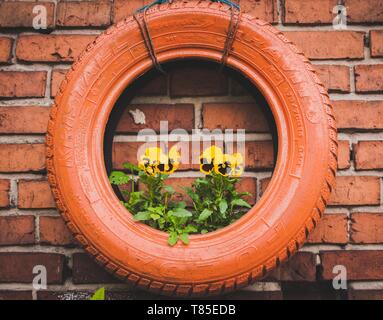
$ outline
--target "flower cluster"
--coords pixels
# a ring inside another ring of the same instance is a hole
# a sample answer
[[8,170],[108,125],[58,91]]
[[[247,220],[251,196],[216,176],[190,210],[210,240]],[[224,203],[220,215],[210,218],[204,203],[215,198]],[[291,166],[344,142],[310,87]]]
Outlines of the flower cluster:
[[142,155],[138,164],[139,168],[149,175],[153,176],[159,173],[164,174],[170,174],[176,171],[180,164],[180,159],[181,157],[176,147],[171,148],[168,155],[164,154],[161,148],[156,147],[146,148],[144,156]]
[[200,157],[200,171],[205,174],[209,175],[213,171],[218,174],[225,176],[229,176],[238,177],[243,173],[244,169],[243,162],[243,158],[240,153],[228,154],[224,154],[220,148],[215,146],[212,146],[206,149]]
[[[200,171],[205,174],[208,175],[214,172],[223,176],[228,176],[237,177],[241,176],[244,170],[243,159],[242,155],[240,153],[228,154],[224,154],[220,147],[212,146],[204,150],[204,151],[200,157]],[[170,174],[176,171],[180,165],[180,159],[181,157],[175,145],[170,150],[168,154],[164,153],[161,148],[155,147],[147,148],[141,157],[138,166],[142,170],[147,174],[153,176],[159,173],[164,174]]]

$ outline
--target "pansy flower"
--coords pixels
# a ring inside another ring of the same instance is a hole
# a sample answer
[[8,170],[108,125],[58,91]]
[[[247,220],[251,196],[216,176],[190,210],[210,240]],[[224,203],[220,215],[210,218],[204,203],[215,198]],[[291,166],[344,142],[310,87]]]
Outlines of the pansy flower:
[[204,150],[204,151],[200,157],[200,171],[205,174],[207,175],[211,173],[216,163],[221,163],[223,159],[223,154],[222,149],[216,146],[212,146],[208,148]]

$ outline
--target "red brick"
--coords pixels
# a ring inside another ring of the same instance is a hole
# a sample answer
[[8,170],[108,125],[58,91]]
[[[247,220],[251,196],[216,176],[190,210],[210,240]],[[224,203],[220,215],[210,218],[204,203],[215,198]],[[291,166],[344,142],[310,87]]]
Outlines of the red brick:
[[354,146],[355,156],[355,161],[356,169],[358,170],[381,169],[383,169],[383,141],[360,141]]
[[238,192],[248,192],[252,195],[251,196],[247,196],[243,198],[249,203],[249,204],[254,205],[256,201],[257,190],[257,186],[256,184],[257,180],[254,178],[242,177],[244,178],[241,178],[237,185],[237,188],[236,188]]
[[349,59],[364,58],[364,32],[348,31],[291,31],[285,33],[287,37],[293,41],[305,54],[310,59]]
[[86,26],[90,27],[101,26],[106,26],[110,24],[111,20],[111,2],[107,0],[101,0],[97,1],[62,1],[58,3],[57,14],[57,26],[75,27],[79,27]]
[[39,209],[54,208],[55,204],[50,187],[47,181],[43,180],[20,180],[18,184],[18,207],[24,209]]
[[0,63],[8,63],[11,61],[12,55],[12,51],[13,39],[8,37],[0,37]]
[[46,84],[47,74],[45,71],[0,71],[0,97],[18,98],[37,97],[44,97]]
[[328,251],[320,253],[321,261],[323,269],[322,276],[324,280],[332,280],[336,274],[333,273],[333,268],[338,265],[346,266],[347,274],[347,281],[358,280],[378,280],[383,279],[383,251],[368,250],[370,251],[357,250],[347,251],[339,250],[337,251]]
[[376,65],[361,65],[355,66],[355,83],[356,91],[361,93],[366,92],[378,92],[383,91],[383,64],[378,64],[380,65],[374,64]]
[[316,69],[320,78],[328,89],[329,92],[350,92],[350,69],[348,66],[328,65],[315,65],[315,69]]
[[265,192],[266,191],[269,184],[271,180],[271,179],[269,176],[268,178],[264,178],[260,180],[260,197],[262,197],[262,196]]
[[220,72],[219,73],[219,68],[214,65],[199,63],[197,64],[192,64],[178,65],[175,69],[170,72],[170,94],[172,97],[213,96],[218,96],[228,94],[228,81],[227,76]]
[[3,300],[32,300],[32,291],[23,291],[19,290],[15,291],[6,290],[2,290],[1,292],[0,290],[0,301]]
[[19,283],[26,283],[31,284],[33,279],[37,274],[33,274],[33,268],[38,265],[42,265],[46,267],[47,271],[47,284],[62,284],[64,280],[63,274],[65,259],[64,255],[53,253],[40,253],[36,252],[30,253],[24,252],[26,253],[0,253],[0,265],[2,266],[0,269],[0,282],[6,283],[10,283],[14,282]]
[[36,172],[41,171],[45,169],[45,146],[42,144],[2,144],[0,150],[0,172],[25,172],[32,171]]
[[0,245],[15,245],[34,244],[35,240],[35,236],[34,231],[35,227],[34,216],[5,216],[0,218]]
[[100,266],[90,257],[86,254],[80,253],[73,253],[72,280],[75,285],[76,284],[104,283],[116,283],[119,281],[115,278]]
[[347,219],[347,214],[325,214],[319,222],[315,229],[311,233],[308,239],[308,243],[318,243],[341,244],[345,244],[348,242]]
[[115,23],[125,19],[131,15],[137,10],[144,6],[144,4],[148,3],[148,1],[140,0],[115,0],[114,3],[114,17],[113,22]]
[[204,123],[203,127],[210,130],[217,129],[225,130],[230,129],[236,130],[239,129],[243,129],[247,132],[270,132],[269,126],[262,107],[254,103],[208,103],[203,105],[203,115]]
[[163,96],[167,95],[168,91],[168,79],[167,75],[163,75],[161,74],[153,77],[144,81],[137,87],[136,94],[138,96]]
[[338,141],[338,169],[346,169],[350,168],[351,165],[350,160],[350,150],[349,141]]
[[338,4],[336,0],[324,0],[320,1],[316,0],[285,0],[285,12],[283,20],[285,24],[293,24],[297,23],[302,24],[327,24],[332,23],[335,16],[332,12],[334,6]]
[[16,55],[18,59],[22,61],[45,62],[73,62],[77,57],[86,47],[89,43],[93,42],[96,37],[95,35],[79,35],[69,34],[65,35],[59,34],[61,35],[23,35],[19,37],[16,48]]
[[246,169],[253,170],[259,170],[272,169],[274,166],[274,156],[273,141],[252,141],[254,142],[248,141],[250,142],[246,142],[245,147],[246,152],[245,157],[245,165]]
[[5,208],[9,207],[10,203],[9,198],[10,182],[9,180],[5,180],[1,179],[0,182],[0,208]]
[[277,23],[277,2],[274,0],[240,0],[239,3],[241,7],[241,11],[248,14],[252,15],[252,16],[266,21],[272,23]]
[[366,130],[379,129],[383,129],[383,101],[360,101],[354,100],[344,101],[338,100],[340,101],[333,101],[335,118],[336,118],[337,122],[338,129],[359,129]]
[[383,290],[377,289],[373,289],[369,290],[365,289],[362,290],[350,288],[348,291],[348,299],[351,300],[383,300]]
[[40,241],[42,244],[55,245],[61,245],[63,246],[72,245],[75,243],[73,238],[63,219],[59,217],[41,216],[39,223],[40,237]]
[[12,28],[17,27],[22,27],[33,28],[33,19],[37,14],[33,12],[33,8],[37,5],[42,5],[46,8],[47,16],[47,26],[50,30],[54,25],[54,16],[55,4],[52,2],[38,1],[34,2],[20,1],[2,1],[0,4],[0,27],[8,27]]
[[[169,132],[175,129],[183,129],[190,132],[194,127],[194,106],[191,104],[177,104],[171,105],[159,104],[161,105],[153,104],[147,104],[145,105],[129,105],[126,109],[121,117],[116,130],[120,133],[136,133],[143,129],[150,129],[159,132],[160,130],[160,121],[168,121],[168,128]],[[138,109],[145,114],[145,124],[135,124],[134,119],[130,111],[133,111]]]
[[330,205],[380,205],[380,178],[371,176],[338,176],[336,179],[336,186],[332,193],[330,200]]
[[356,23],[365,23],[369,24],[374,23],[383,23],[383,2],[380,0],[370,0],[366,1],[354,0],[345,0],[345,4],[347,8],[347,22],[351,24]]
[[382,243],[383,241],[383,235],[382,231],[383,225],[383,213],[373,213],[362,212],[358,213],[352,213],[351,218],[351,223],[350,238],[353,243],[369,244]]
[[316,259],[314,254],[310,252],[300,252],[291,257],[292,258],[285,262],[279,267],[270,272],[270,273],[266,278],[267,281],[297,281],[312,282],[316,280]]
[[55,97],[60,87],[61,82],[65,79],[65,76],[68,71],[68,69],[55,69],[52,71],[51,84],[51,97]]
[[383,30],[374,30],[370,31],[370,37],[371,47],[370,52],[372,57],[383,57]]
[[13,106],[9,107],[0,107],[0,133],[12,134],[21,134],[30,133],[34,134],[41,133],[45,133],[47,128],[49,116],[50,108],[45,107],[33,106],[32,107],[26,106]]

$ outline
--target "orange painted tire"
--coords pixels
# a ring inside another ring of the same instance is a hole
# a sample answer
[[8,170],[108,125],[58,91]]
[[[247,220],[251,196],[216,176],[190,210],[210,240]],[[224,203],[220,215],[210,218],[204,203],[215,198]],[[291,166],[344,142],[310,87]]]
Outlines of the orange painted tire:
[[[337,162],[336,126],[327,93],[309,62],[299,50],[276,29],[264,22],[244,14],[228,62],[230,67],[244,74],[265,96],[274,117],[278,133],[278,154],[275,170],[267,191],[256,205],[242,218],[226,228],[204,235],[192,235],[188,247],[181,244],[171,247],[167,245],[167,234],[133,221],[114,193],[106,174],[103,151],[104,132],[111,110],[122,91],[138,77],[153,67],[135,19],[130,18],[110,28],[95,40],[78,59],[62,84],[51,112],[47,137],[47,156],[48,176],[58,208],[75,237],[94,258],[110,272],[142,288],[163,294],[183,296],[198,296],[223,293],[248,285],[297,251],[324,211],[333,185]],[[176,2],[153,7],[147,13],[154,46],[160,63],[186,58],[220,61],[230,18],[229,7],[208,1]]]

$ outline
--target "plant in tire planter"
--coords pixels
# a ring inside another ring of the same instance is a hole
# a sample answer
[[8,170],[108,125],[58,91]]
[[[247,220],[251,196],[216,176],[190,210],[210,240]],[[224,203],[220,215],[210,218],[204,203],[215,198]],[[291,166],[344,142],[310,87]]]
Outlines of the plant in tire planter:
[[[242,197],[252,195],[247,192],[240,193],[236,191],[236,185],[239,180],[239,176],[243,171],[241,154],[228,155],[223,153],[219,148],[212,147],[205,150],[201,156],[200,163],[201,172],[207,175],[203,178],[197,178],[190,188],[184,188],[192,203],[192,208],[188,209],[185,201],[174,201],[176,191],[171,187],[164,184],[169,175],[179,167],[179,156],[175,149],[171,149],[168,157],[163,154],[161,148],[148,148],[137,166],[129,163],[123,165],[129,172],[113,171],[109,178],[111,183],[115,185],[128,185],[129,190],[124,190],[123,193],[127,200],[121,202],[134,216],[135,220],[143,222],[152,227],[169,233],[168,242],[172,247],[180,240],[185,244],[189,244],[189,234],[196,233],[204,234],[224,227],[232,223],[242,216],[245,212],[244,208],[252,208]],[[136,190],[136,182],[140,182],[144,186],[144,190]]]

